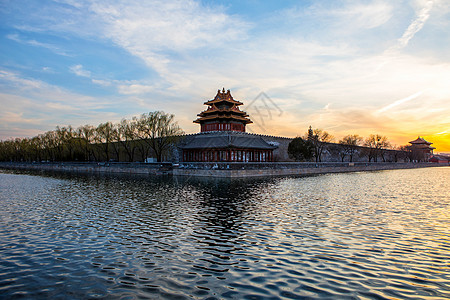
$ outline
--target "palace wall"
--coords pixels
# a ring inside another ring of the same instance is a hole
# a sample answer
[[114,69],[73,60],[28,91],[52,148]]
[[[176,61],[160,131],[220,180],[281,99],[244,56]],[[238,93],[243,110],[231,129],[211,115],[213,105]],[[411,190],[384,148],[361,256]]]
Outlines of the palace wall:
[[[293,159],[289,158],[288,151],[288,145],[294,138],[255,134],[251,134],[259,136],[265,141],[270,144],[278,146],[273,152],[275,162],[293,162]],[[350,158],[347,154],[342,161],[340,154],[343,150],[342,145],[334,143],[327,143],[322,155],[322,162],[350,162]],[[182,154],[181,150],[179,147],[188,143],[194,138],[195,134],[189,134],[181,137],[178,143],[174,146],[169,160],[175,162],[179,162]],[[407,160],[403,152],[395,150],[383,150],[384,160],[388,162],[406,161]],[[368,162],[368,154],[369,148],[365,147],[359,146],[353,156],[352,162]],[[383,161],[382,157],[378,155],[377,160],[379,162]]]
[[[274,162],[293,162],[288,155],[288,146],[293,138],[265,135],[252,134],[260,137],[267,143],[278,146],[273,151]],[[171,146],[168,152],[163,155],[163,161],[177,163],[181,161],[182,155],[181,147],[189,143],[194,138],[196,134],[187,134],[179,137],[178,141]],[[144,146],[148,148],[147,144],[143,141],[136,141],[136,146],[133,162],[156,162],[155,155],[150,148],[142,152]],[[342,151],[342,146],[338,144],[328,143],[323,152],[322,158],[322,162],[342,162],[340,154]],[[128,156],[125,150],[121,146],[117,147],[117,143],[111,143],[109,154],[110,161],[115,162],[128,162]],[[386,162],[408,161],[404,152],[393,150],[383,150]],[[353,157],[353,162],[368,162],[368,148],[364,147],[359,147]],[[97,157],[91,157],[89,161],[104,161],[104,155]],[[343,162],[348,162],[350,161],[348,154],[344,158]],[[118,157],[113,148],[119,148],[119,157]],[[382,162],[383,160],[379,155],[377,162]],[[98,151],[103,149],[99,143]]]

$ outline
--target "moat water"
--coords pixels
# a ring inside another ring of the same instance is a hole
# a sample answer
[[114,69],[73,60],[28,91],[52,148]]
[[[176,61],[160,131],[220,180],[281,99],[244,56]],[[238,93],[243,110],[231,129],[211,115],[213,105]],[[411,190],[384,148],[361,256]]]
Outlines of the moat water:
[[309,177],[227,181],[209,180],[115,176],[63,175],[0,171],[0,299],[89,299],[93,298],[124,299],[449,299],[450,292],[450,167],[322,175]]

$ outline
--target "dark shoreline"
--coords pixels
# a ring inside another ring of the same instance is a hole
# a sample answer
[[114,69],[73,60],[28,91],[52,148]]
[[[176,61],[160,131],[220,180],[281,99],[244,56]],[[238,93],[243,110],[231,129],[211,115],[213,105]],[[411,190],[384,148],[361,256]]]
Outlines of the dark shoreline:
[[178,164],[166,163],[92,163],[70,162],[48,163],[12,163],[0,162],[0,169],[48,171],[82,173],[119,174],[137,174],[153,176],[160,176],[164,175],[173,176],[183,176],[227,178],[265,177],[284,176],[297,176],[317,174],[371,171],[402,169],[409,169],[430,167],[449,166],[447,165],[432,163],[415,163],[359,162],[351,163],[347,162],[299,163],[282,162],[270,163],[216,163],[212,162],[208,163],[182,163]]

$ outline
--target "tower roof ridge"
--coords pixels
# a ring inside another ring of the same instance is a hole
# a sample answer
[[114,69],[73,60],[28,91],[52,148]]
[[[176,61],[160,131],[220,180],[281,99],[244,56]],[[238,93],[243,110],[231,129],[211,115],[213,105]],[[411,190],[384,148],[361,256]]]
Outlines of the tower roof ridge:
[[226,102],[231,103],[237,106],[242,105],[243,105],[243,103],[239,101],[235,100],[231,94],[231,92],[228,88],[227,92],[223,87],[222,91],[219,89],[214,99],[209,100],[204,103],[206,105],[211,105],[215,103]]
[[239,109],[239,106],[244,104],[243,103],[234,99],[229,88],[226,92],[224,87],[222,90],[219,89],[214,99],[205,102],[203,103],[209,107],[207,109],[199,113],[197,119],[192,122],[201,124],[201,131],[208,131],[221,130],[225,131],[229,130],[236,131],[241,131],[245,132],[245,126],[248,124],[253,123],[246,112]]

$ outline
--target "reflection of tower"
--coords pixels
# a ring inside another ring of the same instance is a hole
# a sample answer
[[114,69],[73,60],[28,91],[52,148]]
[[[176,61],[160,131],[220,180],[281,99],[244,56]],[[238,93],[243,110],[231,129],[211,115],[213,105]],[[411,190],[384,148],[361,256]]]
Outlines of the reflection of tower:
[[185,144],[180,147],[183,150],[182,161],[187,162],[266,162],[273,161],[273,150],[277,147],[269,144],[261,138],[261,136],[245,133],[246,125],[252,123],[247,114],[238,107],[244,104],[233,99],[229,90],[218,91],[214,99],[205,102],[204,104],[208,106],[207,110],[201,112],[198,117],[194,122],[201,124],[201,132],[195,135]]
[[254,220],[259,212],[252,191],[253,184],[249,184],[249,181],[216,179],[212,178],[201,179],[197,178],[189,178],[189,190],[195,190],[196,194],[197,203],[196,207],[197,211],[192,216],[195,220],[192,227],[191,240],[196,241],[196,248],[201,251],[201,255],[197,255],[198,259],[195,262],[195,267],[208,272],[219,273],[225,273],[237,264],[243,265],[243,262],[238,262],[236,252],[242,250],[242,240],[253,225],[255,224],[251,222],[244,222],[244,220]]
[[252,123],[247,114],[239,109],[239,106],[244,104],[233,99],[229,89],[226,93],[224,87],[222,91],[218,90],[217,94],[215,98],[204,103],[204,104],[208,106],[207,110],[201,112],[198,119],[193,122],[201,124],[201,132],[214,131],[234,131],[245,132],[245,128],[246,124]]

